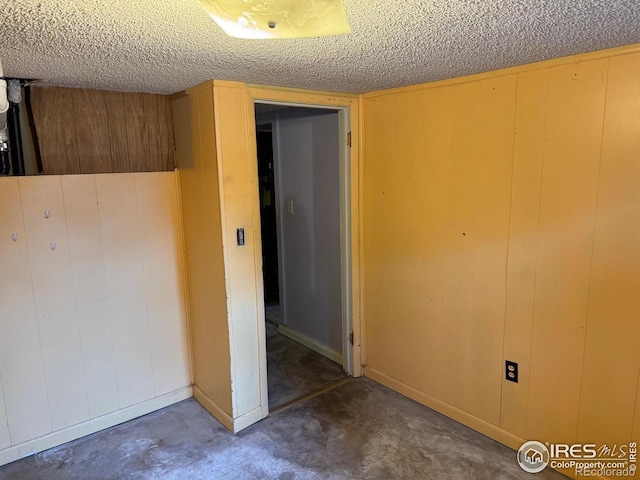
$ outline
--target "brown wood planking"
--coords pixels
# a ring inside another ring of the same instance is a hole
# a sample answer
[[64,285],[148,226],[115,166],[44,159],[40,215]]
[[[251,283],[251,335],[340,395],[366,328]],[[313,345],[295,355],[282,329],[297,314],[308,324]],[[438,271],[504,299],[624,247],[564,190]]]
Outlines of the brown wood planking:
[[113,171],[112,167],[109,129],[104,127],[108,125],[108,115],[104,92],[98,90],[78,89],[71,90],[72,95],[75,118],[80,173],[103,173]]
[[171,99],[167,96],[157,97],[158,101],[158,112],[160,147],[160,155],[164,162],[163,165],[165,170],[172,170],[175,168],[174,159],[174,150],[175,152],[173,129],[173,123],[171,103]]
[[148,94],[142,94],[143,109],[144,117],[143,140],[146,147],[145,149],[148,154],[148,158],[149,162],[144,164],[144,169],[150,171],[161,170],[165,162],[160,157],[160,149],[158,107],[158,100],[156,95]]
[[124,102],[126,122],[126,129],[127,141],[130,157],[130,167],[133,172],[146,170],[144,167],[148,160],[148,147],[145,148],[148,143],[148,136],[146,132],[146,126],[144,108],[144,103],[142,94],[137,93],[127,94]]
[[130,158],[130,154],[127,141],[127,135],[124,94],[120,92],[105,92],[105,100],[108,112],[107,119],[111,150],[111,167],[113,172],[131,172]]
[[173,130],[171,120],[170,96],[150,94],[114,92],[80,89],[54,88],[40,88],[33,91],[33,107],[45,174],[114,173],[173,170]]
[[77,137],[75,129],[75,119],[72,101],[72,90],[62,88],[39,89],[35,88],[33,92],[33,106],[37,127],[44,170],[44,174],[55,174],[76,173],[80,171],[78,152]]

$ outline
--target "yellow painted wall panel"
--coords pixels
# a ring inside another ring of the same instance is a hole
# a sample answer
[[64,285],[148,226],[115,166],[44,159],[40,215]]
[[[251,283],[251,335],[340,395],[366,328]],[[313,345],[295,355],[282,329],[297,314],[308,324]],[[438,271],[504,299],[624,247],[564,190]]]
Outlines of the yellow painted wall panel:
[[113,338],[120,406],[122,408],[155,397],[154,375],[151,354],[148,314],[145,297],[145,286],[142,258],[142,247],[136,195],[134,174],[105,174],[96,176],[96,184],[106,271],[107,286],[110,300],[111,324]]
[[[18,177],[0,178],[0,282],[2,282],[0,308],[0,372],[4,394],[4,400],[12,443],[17,444],[52,431],[37,320],[21,201]],[[12,238],[13,234],[17,235],[15,243]]]
[[449,144],[449,194],[447,206],[447,249],[444,267],[444,326],[445,342],[456,345],[456,349],[445,349],[445,377],[453,379],[446,384],[444,394],[452,404],[494,424],[499,422],[499,405],[502,366],[498,356],[501,352],[504,326],[505,278],[509,217],[509,199],[511,192],[511,167],[516,89],[516,76],[508,76],[457,86],[452,92],[452,114]]
[[500,426],[508,431],[526,438],[531,342],[532,334],[537,245],[543,153],[548,71],[544,69],[518,75],[511,205],[508,259],[504,345],[504,360],[515,361],[519,366],[519,383],[503,382]]
[[232,416],[230,351],[220,205],[218,183],[213,100],[213,87],[210,83],[207,87],[194,89],[187,97],[175,99],[172,107],[179,173],[188,285],[188,297],[194,378],[194,385],[228,416]]
[[202,243],[193,248],[197,255],[206,254],[207,270],[200,271],[200,280],[196,282],[200,287],[207,286],[201,292],[202,319],[203,337],[201,341],[206,342],[201,352],[205,355],[200,365],[201,376],[206,378],[213,398],[229,415],[233,414],[232,402],[231,357],[229,341],[229,324],[223,253],[223,239],[219,184],[219,171],[214,118],[213,87],[198,92],[198,106],[193,113],[197,115],[199,123],[198,140],[199,155],[195,156],[196,181],[200,182],[202,199],[202,206],[200,223],[204,219],[204,236],[202,222],[193,236],[199,236]]
[[640,54],[612,58],[609,63],[607,93],[602,144],[602,156],[599,179],[597,212],[586,330],[586,339],[579,414],[578,441],[589,442],[598,439],[609,444],[618,444],[631,441],[632,428],[638,383],[628,380],[635,378],[640,368],[640,127]]
[[[253,246],[255,233],[253,227],[253,188],[257,188],[252,178],[250,162],[257,162],[256,158],[250,156],[248,148],[247,94],[245,88],[215,86],[214,93],[217,151],[223,186],[221,190],[223,199],[223,242],[226,260],[226,278],[229,302],[228,307],[232,345],[232,383],[233,417],[237,418],[261,406],[259,349],[257,295]],[[245,246],[236,246],[236,228],[245,228]]]
[[365,103],[365,180],[364,247],[366,280],[365,301],[367,316],[365,324],[367,365],[489,421],[498,423],[502,369],[501,365],[507,247],[516,77],[511,76],[449,89],[427,89],[409,94],[397,94],[373,98]]
[[[367,258],[371,260],[371,291],[378,294],[367,298],[370,312],[365,344],[372,346],[367,361],[371,366],[386,365],[391,376],[434,392],[441,387],[442,368],[440,342],[442,293],[442,261],[444,210],[433,207],[443,202],[446,185],[446,164],[441,159],[447,148],[448,122],[448,96],[439,90],[416,96],[400,95],[371,102],[365,111],[365,121],[370,128],[366,133],[368,141],[379,142],[367,153],[371,160],[367,174],[376,179],[369,184],[365,196],[371,201],[367,204],[364,240]],[[416,198],[427,207],[421,211],[420,220],[416,221],[412,201]],[[391,292],[384,286],[388,282],[406,287],[398,292]],[[426,110],[433,110],[434,115],[424,115]],[[385,115],[377,115],[383,109],[389,109]],[[407,128],[407,122],[415,125],[415,129]],[[397,161],[388,161],[394,155]],[[412,358],[417,351],[419,356]]]
[[[363,293],[367,310],[366,321],[364,325],[364,359],[367,365],[373,368],[388,369],[390,375],[394,376],[400,374],[393,357],[390,339],[395,327],[393,320],[395,314],[393,291],[386,289],[387,278],[393,271],[393,259],[386,256],[386,251],[392,247],[395,238],[403,236],[398,232],[387,199],[387,186],[384,182],[385,176],[395,170],[392,166],[394,155],[393,123],[396,96],[385,96],[367,102],[363,111],[364,123],[368,126],[364,131],[365,154],[369,160],[364,167],[364,205],[363,258],[367,268],[367,287]],[[396,161],[402,161],[402,156]]]
[[24,178],[19,179],[29,254],[41,345],[46,378],[51,422],[54,431],[63,429],[89,419],[89,411],[81,345],[67,232],[66,217],[63,200],[61,181],[59,176]]
[[183,284],[184,272],[182,252],[183,250],[179,217],[175,174],[171,171],[145,174],[134,174],[140,224],[142,258],[144,271],[146,304],[149,318],[151,350],[156,391],[156,395],[162,395],[191,384],[189,355]]
[[[515,448],[525,438],[552,442],[624,443],[640,434],[638,293],[640,291],[640,54],[614,53],[571,59],[505,76],[505,72],[366,95],[363,108],[365,364],[373,376],[473,425],[484,420],[491,435]],[[418,296],[429,298],[428,280],[442,263],[442,332],[432,329]],[[435,176],[445,193],[443,199],[416,189],[416,178],[426,174]],[[397,241],[399,224],[420,223],[424,212],[443,211],[445,224],[439,227],[429,213],[424,215],[428,239],[416,225],[403,228],[410,234]],[[432,342],[440,344],[442,385],[430,382],[433,353],[425,351]],[[519,362],[519,384],[504,381],[504,359]],[[436,160],[425,154],[423,172],[411,161],[432,146]],[[438,140],[424,138],[447,136],[445,152],[437,151]],[[444,164],[448,172],[442,176],[439,165]],[[422,342],[426,332],[436,337]],[[442,247],[434,239],[444,235]]]
[[[201,161],[199,175],[203,190],[206,209],[204,213],[204,225],[200,224],[200,229],[204,229],[206,242],[204,248],[209,249],[210,272],[206,274],[208,283],[206,298],[206,312],[215,312],[214,322],[210,322],[208,334],[213,345],[211,351],[214,355],[211,363],[217,366],[213,372],[212,385],[213,398],[217,400],[227,413],[232,414],[232,385],[230,360],[231,356],[230,350],[228,304],[223,251],[223,233],[220,191],[218,176],[219,168],[219,161],[217,156],[216,129],[214,118],[213,89],[209,88],[199,92],[200,100],[197,112],[200,124]],[[210,366],[203,364],[208,369],[211,373]]]
[[90,416],[94,418],[114,411],[119,408],[119,402],[111,328],[110,305],[107,289],[95,179],[94,175],[61,176],[65,207],[71,265],[72,269],[78,318],[78,326],[82,345],[84,370],[87,387],[87,394]]
[[571,443],[575,441],[580,390],[594,228],[607,72],[607,59],[550,68],[549,73],[538,247],[529,404],[528,436],[546,441]]

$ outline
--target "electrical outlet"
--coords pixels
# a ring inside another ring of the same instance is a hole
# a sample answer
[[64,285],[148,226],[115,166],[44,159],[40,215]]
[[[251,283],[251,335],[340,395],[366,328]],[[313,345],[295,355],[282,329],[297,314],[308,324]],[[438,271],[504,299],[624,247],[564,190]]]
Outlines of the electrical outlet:
[[516,362],[508,361],[507,359],[505,367],[505,377],[507,381],[512,381],[510,382],[518,383],[518,365]]

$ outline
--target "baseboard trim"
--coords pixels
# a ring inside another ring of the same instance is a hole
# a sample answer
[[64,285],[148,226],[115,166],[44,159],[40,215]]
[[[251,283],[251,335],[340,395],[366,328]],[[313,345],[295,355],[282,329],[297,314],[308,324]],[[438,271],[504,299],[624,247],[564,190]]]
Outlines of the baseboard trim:
[[234,419],[195,385],[193,387],[193,395],[196,400],[229,431],[234,432]]
[[366,377],[391,389],[456,421],[465,425],[517,451],[525,440],[473,415],[434,397],[424,393],[396,379],[365,365],[364,373]]
[[[483,434],[492,439],[517,451],[525,440],[490,423],[434,397],[418,390],[398,380],[370,367],[364,366],[364,376],[389,388],[470,428]],[[556,470],[572,478],[577,478],[569,472],[562,470]],[[599,480],[607,480],[602,477],[593,477]]]
[[233,432],[237,433],[244,429],[265,418],[262,411],[262,406],[259,406],[238,417],[233,419]]
[[12,446],[0,451],[0,465],[4,465],[77,439],[120,424],[163,408],[189,398],[193,396],[192,386],[187,386],[160,396],[72,426],[62,430],[56,431],[29,441]]
[[284,325],[278,324],[279,333],[297,342],[342,366],[344,365],[343,359],[343,355],[339,352],[315,340]]
[[233,433],[237,433],[265,417],[262,412],[262,406],[259,406],[236,418],[234,418],[222,409],[194,384],[193,389],[193,396],[208,412],[226,428]]

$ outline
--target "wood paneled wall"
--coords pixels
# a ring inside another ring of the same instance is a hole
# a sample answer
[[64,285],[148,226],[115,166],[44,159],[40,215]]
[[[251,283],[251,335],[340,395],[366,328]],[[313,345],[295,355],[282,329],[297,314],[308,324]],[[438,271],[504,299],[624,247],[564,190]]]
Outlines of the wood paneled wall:
[[187,268],[189,311],[194,379],[194,396],[226,427],[233,431],[233,415],[231,355],[222,231],[222,221],[218,175],[218,161],[212,84],[207,87],[194,87],[188,96],[176,96],[173,101],[173,110],[176,138],[176,149],[184,227],[185,253]]
[[161,95],[64,88],[33,88],[32,93],[32,105],[38,140],[45,174],[112,173],[169,171],[174,169],[174,146],[170,96]]
[[[556,61],[555,65],[437,84],[364,95],[364,237],[366,374],[517,448],[522,439],[554,442],[623,444],[639,438],[640,401],[637,396],[640,352],[640,53],[624,53],[588,59]],[[504,359],[520,363],[519,384],[504,381]]]
[[176,176],[174,172],[126,174],[19,177],[0,177],[0,464],[131,418],[191,395],[184,289],[184,271]]

